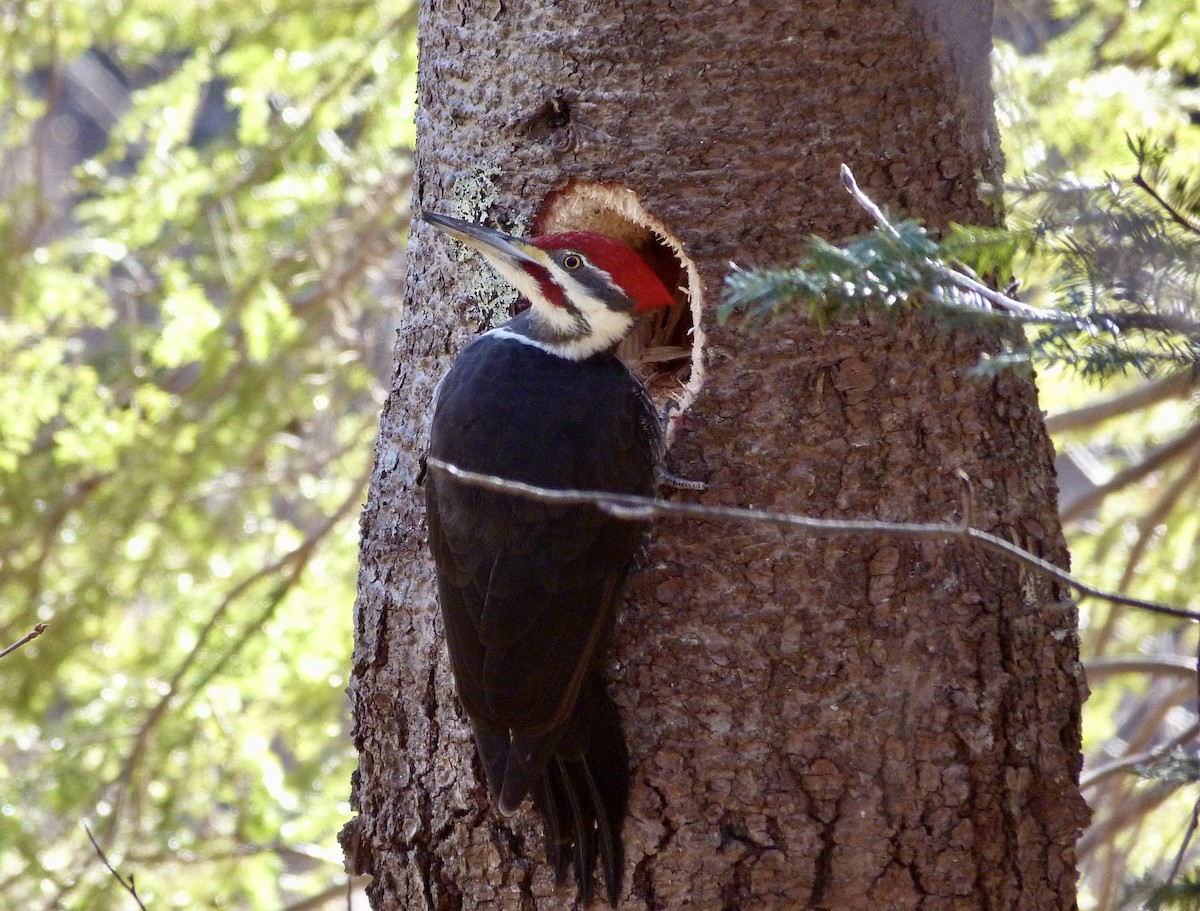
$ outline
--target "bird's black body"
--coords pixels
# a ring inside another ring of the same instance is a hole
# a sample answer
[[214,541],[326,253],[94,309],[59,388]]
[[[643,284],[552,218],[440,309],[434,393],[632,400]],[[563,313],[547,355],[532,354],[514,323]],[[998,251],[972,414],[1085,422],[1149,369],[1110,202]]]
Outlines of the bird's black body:
[[[648,527],[643,523],[620,521],[587,504],[554,504],[482,489],[437,468],[435,463],[425,483],[431,547],[435,559],[442,616],[457,690],[471,724],[491,795],[502,814],[512,814],[530,794],[545,820],[547,854],[560,880],[572,861],[582,901],[589,903],[597,857],[610,903],[618,900],[623,865],[620,833],[629,795],[628,755],[615,706],[604,688],[603,665],[625,578]],[[477,251],[529,305],[521,314],[466,346],[436,393],[429,455],[459,468],[547,488],[653,495],[663,450],[657,415],[642,385],[613,353],[643,312],[673,305],[672,295],[635,250],[612,237],[585,231],[548,234],[525,240],[457,218],[427,213],[421,219]]]
[[[590,896],[592,871],[598,854],[610,898],[615,903],[621,872],[620,830],[628,797],[628,759],[616,711],[603,685],[603,662],[626,575],[647,530],[646,525],[614,519],[589,506],[549,504],[471,486],[433,470],[426,481],[430,541],[437,568],[440,602],[458,695],[471,722],[491,793],[502,811],[511,814],[530,793],[545,820],[547,852],[560,877],[571,860],[585,903]],[[430,455],[463,468],[545,487],[653,495],[661,450],[657,415],[640,382],[610,351],[571,361],[528,342],[522,334],[523,313],[504,327],[478,338],[463,351],[439,388],[431,431]]]

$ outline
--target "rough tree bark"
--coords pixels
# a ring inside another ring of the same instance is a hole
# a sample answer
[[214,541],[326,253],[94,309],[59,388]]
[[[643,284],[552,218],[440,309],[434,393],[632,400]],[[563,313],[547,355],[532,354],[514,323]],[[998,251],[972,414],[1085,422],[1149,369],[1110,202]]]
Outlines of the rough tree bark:
[[[793,316],[752,335],[716,327],[713,314],[727,264],[786,263],[811,231],[836,239],[868,226],[837,180],[844,161],[875,200],[938,224],[995,220],[976,182],[1002,173],[988,79],[990,4],[983,0],[798,2],[422,0],[415,207],[479,217],[508,230],[531,224],[545,198],[575,179],[627,186],[679,241],[699,272],[697,381],[669,457],[673,471],[711,485],[698,499],[826,516],[941,521],[962,515],[962,469],[973,482],[972,521],[1065,565],[1051,455],[1031,380],[1012,374],[981,381],[970,370],[991,343],[981,332],[936,333],[924,317],[866,318],[822,332]],[[1073,611],[1046,581],[966,544],[849,537],[814,538],[761,527],[659,522],[648,564],[632,581],[611,677],[632,752],[633,795],[628,823],[625,908],[1071,908],[1074,904],[1074,843],[1087,814],[1077,789],[1082,686]],[[385,408],[363,533],[351,695],[361,760],[352,795],[358,814],[343,834],[351,868],[375,875],[369,891],[376,909],[570,907],[572,890],[555,891],[531,813],[505,821],[490,808],[455,701],[437,613],[417,479],[431,392],[457,351],[487,321],[478,301],[461,292],[473,266],[451,261],[448,246],[418,231],[412,241],[393,386]]]

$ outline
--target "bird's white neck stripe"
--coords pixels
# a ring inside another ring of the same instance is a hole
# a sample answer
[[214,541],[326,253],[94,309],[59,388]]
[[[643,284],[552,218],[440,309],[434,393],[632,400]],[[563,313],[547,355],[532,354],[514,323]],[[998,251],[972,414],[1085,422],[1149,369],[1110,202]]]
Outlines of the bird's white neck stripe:
[[514,341],[533,347],[558,357],[573,361],[580,361],[597,353],[593,339],[587,336],[570,341],[554,343],[550,341],[537,339],[502,326],[489,331],[482,336]]
[[484,334],[487,337],[510,340],[541,349],[550,353],[557,353],[553,347],[530,337],[502,326],[490,330]]

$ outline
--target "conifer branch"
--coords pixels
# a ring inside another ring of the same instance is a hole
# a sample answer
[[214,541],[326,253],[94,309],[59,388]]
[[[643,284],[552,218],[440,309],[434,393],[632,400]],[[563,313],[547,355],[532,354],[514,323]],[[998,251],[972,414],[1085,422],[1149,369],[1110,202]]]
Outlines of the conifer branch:
[[[930,258],[926,265],[937,275],[971,293],[977,295],[1002,311],[1024,315],[1032,321],[1056,324],[1071,322],[1070,316],[1048,312],[1021,302],[980,282],[972,277],[951,268],[934,258]],[[843,163],[841,167],[841,177],[843,184],[855,199],[873,218],[879,227],[895,239],[900,239],[901,235],[894,225],[889,221],[879,206],[860,189],[849,167]]]
[[[875,229],[838,246],[810,237],[799,265],[781,269],[748,269],[735,266],[726,279],[725,300],[717,315],[725,323],[735,314],[749,322],[775,316],[799,302],[819,325],[867,307],[886,310],[919,299],[927,311],[944,314],[943,324],[1010,322],[1035,329],[1026,344],[1001,339],[1007,350],[984,359],[979,370],[988,372],[1031,361],[1072,366],[1084,374],[1104,378],[1134,369],[1149,377],[1200,364],[1200,319],[1197,315],[1200,257],[1190,220],[1153,183],[1163,178],[1158,169],[1148,178],[1144,171],[1150,152],[1138,146],[1140,185],[1150,187],[1160,206],[1152,208],[1132,197],[1130,181],[1067,185],[1034,178],[1013,192],[1047,199],[1035,220],[1024,226],[1018,216],[1012,228],[951,227],[943,241],[936,241],[913,219],[894,221],[860,188],[848,166],[842,165],[842,182],[875,223]],[[1016,256],[1047,247],[1057,262],[1059,307],[1037,308],[988,286],[976,273],[1010,277]],[[1200,186],[1184,185],[1172,191],[1190,208],[1193,195],[1200,205]]]

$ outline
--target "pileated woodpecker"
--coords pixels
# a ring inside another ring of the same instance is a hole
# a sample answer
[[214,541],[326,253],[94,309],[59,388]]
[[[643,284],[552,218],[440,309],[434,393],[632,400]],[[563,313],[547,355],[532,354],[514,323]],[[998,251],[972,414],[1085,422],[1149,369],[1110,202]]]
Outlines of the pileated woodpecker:
[[[505,816],[514,813],[529,794],[544,819],[547,856],[561,884],[570,862],[584,904],[590,901],[597,856],[609,901],[616,904],[623,864],[620,833],[629,795],[628,757],[616,710],[604,687],[604,660],[625,578],[649,526],[608,517],[590,505],[556,505],[480,489],[433,470],[425,483],[430,541],[436,566],[440,604],[458,696],[470,721],[491,797]],[[427,213],[423,220],[479,252],[530,306],[465,347],[436,391],[429,454],[464,469],[545,487],[653,495],[664,449],[657,414],[643,385],[614,353],[643,311],[671,305],[673,296],[635,251],[610,237],[588,232],[552,234],[522,240],[473,223]]]

